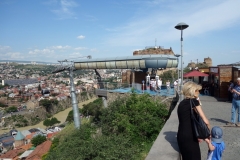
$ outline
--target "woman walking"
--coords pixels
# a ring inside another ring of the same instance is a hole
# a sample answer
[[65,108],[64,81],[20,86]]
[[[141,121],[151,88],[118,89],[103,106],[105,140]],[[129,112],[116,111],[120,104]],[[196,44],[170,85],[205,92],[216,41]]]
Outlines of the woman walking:
[[182,89],[183,94],[185,98],[180,103],[178,107],[177,113],[178,113],[179,124],[177,136],[178,145],[182,156],[182,160],[201,160],[201,156],[199,144],[200,140],[194,135],[191,119],[191,111],[190,98],[194,104],[192,107],[197,110],[199,114],[210,129],[209,122],[204,113],[201,107],[201,105],[200,101],[198,97],[199,96],[199,92],[202,88],[201,86],[193,82],[189,81],[189,82],[185,83]]

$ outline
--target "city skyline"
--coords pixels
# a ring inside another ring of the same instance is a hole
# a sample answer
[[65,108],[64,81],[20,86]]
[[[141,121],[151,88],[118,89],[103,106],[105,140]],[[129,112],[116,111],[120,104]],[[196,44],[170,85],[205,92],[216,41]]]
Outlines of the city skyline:
[[99,2],[91,1],[63,0],[52,0],[34,1],[26,0],[22,1],[12,0],[2,0],[0,3],[0,55],[2,60],[37,61],[58,63],[56,61],[67,59],[76,61],[85,58],[90,55],[94,58],[103,58],[128,56],[132,56],[134,50],[141,50],[148,46],[162,46],[167,49],[171,48],[175,54],[181,54],[180,43],[180,31],[174,28],[178,23],[183,22],[187,23],[190,27],[183,31],[183,58],[184,66],[191,62],[203,62],[204,58],[210,57],[213,61],[213,65],[235,63],[240,61],[240,47],[237,42],[240,40],[240,12],[237,10],[240,5],[240,1],[228,0],[230,1],[218,0],[188,1],[184,0],[180,2],[176,0],[124,0],[120,1],[114,0],[107,0]]

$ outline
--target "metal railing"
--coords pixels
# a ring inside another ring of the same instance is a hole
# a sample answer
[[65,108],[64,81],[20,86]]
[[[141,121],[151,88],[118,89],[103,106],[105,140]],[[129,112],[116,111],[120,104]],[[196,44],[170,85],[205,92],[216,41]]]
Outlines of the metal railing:
[[108,90],[124,89],[135,88],[133,89],[141,90],[141,85],[143,85],[138,83],[132,84],[128,83],[114,82],[100,82],[102,83],[97,83],[97,89]]

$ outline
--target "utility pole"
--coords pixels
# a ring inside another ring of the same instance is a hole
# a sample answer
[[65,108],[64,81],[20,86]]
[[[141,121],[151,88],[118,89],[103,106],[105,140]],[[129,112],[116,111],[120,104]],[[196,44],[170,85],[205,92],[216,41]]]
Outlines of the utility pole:
[[[60,62],[61,66],[59,67],[54,71],[51,73],[58,73],[64,71],[68,71],[70,76],[70,92],[72,103],[73,112],[74,122],[75,128],[79,129],[80,127],[81,122],[80,121],[79,110],[77,102],[76,93],[74,84],[73,75],[73,71],[77,70],[74,68],[73,61],[64,60],[62,61],[57,61]],[[90,56],[85,56],[90,59],[92,57]],[[64,62],[68,64],[67,65],[63,65]]]

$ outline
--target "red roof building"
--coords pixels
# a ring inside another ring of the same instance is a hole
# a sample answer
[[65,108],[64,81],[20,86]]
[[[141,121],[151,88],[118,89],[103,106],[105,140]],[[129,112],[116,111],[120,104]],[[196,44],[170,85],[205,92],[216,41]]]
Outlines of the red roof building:
[[41,160],[41,157],[49,151],[52,143],[52,142],[48,140],[44,142],[36,147],[34,151],[25,159],[27,160]]

